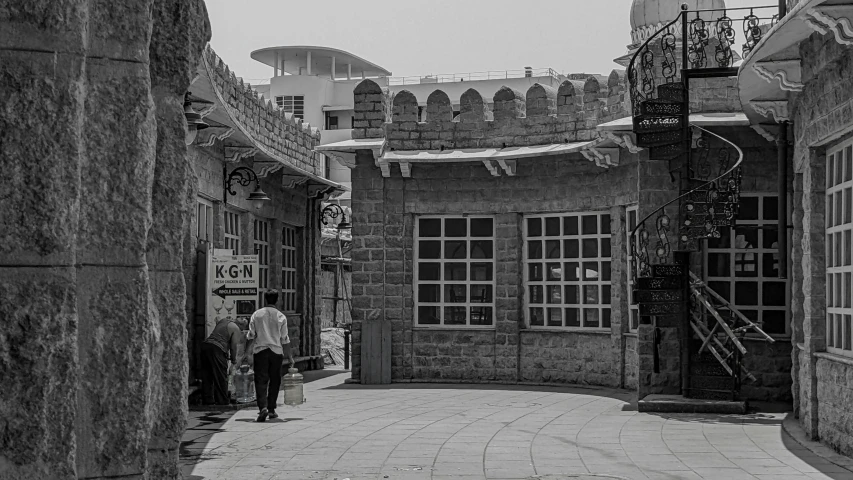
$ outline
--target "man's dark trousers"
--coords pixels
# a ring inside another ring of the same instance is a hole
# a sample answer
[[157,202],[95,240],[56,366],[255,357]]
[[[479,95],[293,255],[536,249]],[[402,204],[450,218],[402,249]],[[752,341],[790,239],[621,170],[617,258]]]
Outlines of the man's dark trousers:
[[278,354],[267,348],[254,354],[255,390],[256,390],[257,404],[260,411],[266,408],[272,411],[276,409],[276,403],[281,383],[282,375],[281,375],[283,356]]

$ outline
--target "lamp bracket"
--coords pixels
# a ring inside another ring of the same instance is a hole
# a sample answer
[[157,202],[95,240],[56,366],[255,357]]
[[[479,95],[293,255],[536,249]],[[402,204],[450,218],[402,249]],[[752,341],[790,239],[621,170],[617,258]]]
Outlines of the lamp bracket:
[[251,168],[245,167],[238,167],[229,174],[225,180],[225,190],[232,196],[236,195],[236,193],[233,189],[233,185],[236,183],[245,187],[249,186],[253,182],[257,182],[259,187],[259,179],[256,173]]

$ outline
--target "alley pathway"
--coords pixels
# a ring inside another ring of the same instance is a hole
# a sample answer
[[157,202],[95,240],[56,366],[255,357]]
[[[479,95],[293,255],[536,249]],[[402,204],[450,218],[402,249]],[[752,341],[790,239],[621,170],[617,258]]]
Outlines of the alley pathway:
[[574,478],[677,479],[820,479],[853,480],[851,471],[811,452],[782,431],[783,414],[723,415],[654,414],[639,413],[630,406],[628,393],[620,390],[482,385],[396,384],[387,388],[343,384],[349,373],[327,371],[306,385],[307,404],[294,408],[279,407],[280,419],[255,424],[255,409],[232,412],[191,412],[190,424],[182,446],[182,465],[186,479],[293,480],[310,479],[475,480],[540,478],[546,480]]

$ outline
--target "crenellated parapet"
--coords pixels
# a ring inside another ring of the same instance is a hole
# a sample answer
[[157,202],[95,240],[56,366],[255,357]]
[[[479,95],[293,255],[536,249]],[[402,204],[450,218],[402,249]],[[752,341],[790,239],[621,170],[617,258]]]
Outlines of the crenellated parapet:
[[269,156],[278,158],[314,175],[323,175],[325,164],[325,156],[313,150],[320,144],[320,130],[284,111],[262,96],[250,85],[234,74],[209,45],[205,49],[203,57],[205,68],[219,100],[240,131],[254,142],[257,148],[264,151]]
[[547,85],[535,84],[523,93],[505,86],[500,88],[490,100],[472,87],[460,96],[459,113],[455,117],[450,98],[444,91],[436,90],[426,99],[425,118],[419,118],[419,107],[423,106],[411,91],[403,90],[392,96],[371,80],[364,80],[355,89],[355,118],[353,138],[386,138],[386,148],[394,150],[436,150],[470,148],[504,148],[589,141],[598,138],[596,127],[601,123],[630,115],[625,97],[626,79],[623,72],[613,71],[605,87],[595,76],[584,80],[566,80],[556,89]]

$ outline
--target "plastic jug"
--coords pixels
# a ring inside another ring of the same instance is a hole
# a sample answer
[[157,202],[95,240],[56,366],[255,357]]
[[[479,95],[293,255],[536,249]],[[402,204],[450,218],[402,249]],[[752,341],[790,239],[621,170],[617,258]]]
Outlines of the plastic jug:
[[284,404],[294,406],[300,405],[304,402],[303,377],[296,368],[291,367],[283,378]]
[[237,403],[250,403],[256,400],[254,385],[254,371],[247,365],[242,365],[234,375],[234,383],[236,394],[236,399]]

